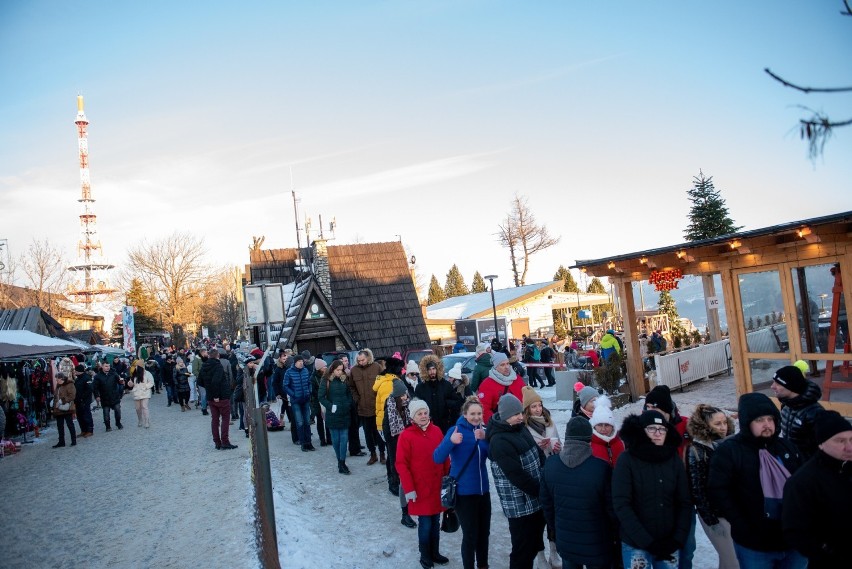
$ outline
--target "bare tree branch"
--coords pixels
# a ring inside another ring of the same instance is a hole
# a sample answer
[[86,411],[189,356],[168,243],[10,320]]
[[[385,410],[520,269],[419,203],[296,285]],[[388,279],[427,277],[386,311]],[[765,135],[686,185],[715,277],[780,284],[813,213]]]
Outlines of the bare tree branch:
[[803,87],[789,82],[772,72],[768,67],[763,70],[774,79],[783,85],[805,93],[825,93],[848,92],[852,92],[852,87],[823,88]]
[[[536,224],[534,215],[528,206],[527,199],[521,197],[516,194],[512,202],[512,210],[508,217],[505,225],[500,225],[498,234],[502,245],[509,248],[515,286],[523,286],[529,269],[530,257],[534,254],[558,244],[560,238],[551,237],[545,226]],[[522,271],[518,267],[518,263],[522,263]]]
[[58,307],[58,301],[63,299],[62,295],[68,283],[67,263],[61,251],[46,239],[42,241],[33,239],[26,252],[22,253],[19,261],[28,285],[32,292],[32,304],[48,312],[55,315]]

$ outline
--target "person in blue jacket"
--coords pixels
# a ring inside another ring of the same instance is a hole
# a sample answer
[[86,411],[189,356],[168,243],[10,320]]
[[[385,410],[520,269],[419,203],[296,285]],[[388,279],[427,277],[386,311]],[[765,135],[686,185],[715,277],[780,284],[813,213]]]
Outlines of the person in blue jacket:
[[458,516],[462,532],[461,554],[464,569],[488,567],[488,555],[491,514],[491,504],[487,469],[485,465],[489,447],[483,423],[483,407],[476,396],[469,396],[462,405],[462,412],[454,428],[448,430],[443,440],[433,454],[433,460],[439,464],[451,457],[450,475],[457,480],[457,493],[455,509]]
[[311,382],[311,373],[305,366],[304,358],[300,355],[294,356],[293,365],[287,369],[284,375],[284,388],[290,401],[302,451],[311,451],[315,450],[311,442],[310,419],[310,402],[312,389]]

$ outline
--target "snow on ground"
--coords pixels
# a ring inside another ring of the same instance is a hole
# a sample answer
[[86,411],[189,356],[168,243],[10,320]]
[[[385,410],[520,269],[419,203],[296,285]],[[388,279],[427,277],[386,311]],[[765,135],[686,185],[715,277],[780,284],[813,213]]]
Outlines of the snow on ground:
[[[352,476],[338,474],[335,456],[331,447],[320,447],[313,427],[316,452],[304,453],[291,440],[289,430],[269,434],[280,560],[285,569],[312,569],[316,567],[349,569],[418,567],[417,532],[401,525],[398,498],[388,493],[384,465],[366,466],[367,457],[347,458]],[[697,403],[707,402],[733,411],[736,407],[735,387],[731,375],[694,383],[681,394],[676,389],[673,398],[683,414],[689,416]],[[492,516],[489,560],[491,569],[508,568],[508,556],[511,549],[507,522],[492,483]],[[694,560],[694,569],[714,569],[718,562],[716,552],[699,526],[696,531],[697,547]],[[555,387],[539,390],[562,434],[570,416],[571,401],[555,401]],[[460,547],[461,530],[453,534],[441,533],[441,552],[450,558],[449,569],[461,567]],[[641,410],[642,403],[638,402],[615,411],[617,419]],[[392,554],[386,557],[383,552],[391,550]]]
[[[138,428],[132,399],[126,395],[122,402],[124,429],[105,433],[100,410],[94,412],[95,436],[78,440],[77,447],[51,448],[59,439],[54,422],[33,445],[25,445],[20,453],[0,459],[0,566],[7,568],[124,568],[257,567],[254,539],[248,447],[242,432],[232,427],[232,441],[239,449],[219,452],[213,448],[209,419],[199,411],[183,412],[176,406],[166,407],[166,395],[156,393],[151,401],[151,429]],[[71,443],[66,431],[66,445]]]

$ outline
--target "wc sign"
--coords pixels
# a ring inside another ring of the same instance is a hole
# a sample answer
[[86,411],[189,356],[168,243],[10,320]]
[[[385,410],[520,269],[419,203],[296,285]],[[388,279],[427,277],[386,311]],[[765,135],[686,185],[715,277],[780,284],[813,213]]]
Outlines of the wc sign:
[[712,297],[708,297],[706,298],[707,308],[710,309],[717,309],[720,307],[720,303],[718,297],[714,296]]

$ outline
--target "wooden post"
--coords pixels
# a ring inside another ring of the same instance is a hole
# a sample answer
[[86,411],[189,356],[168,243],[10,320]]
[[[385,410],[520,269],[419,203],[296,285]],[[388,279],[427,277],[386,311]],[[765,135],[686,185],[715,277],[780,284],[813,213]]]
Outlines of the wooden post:
[[735,383],[737,390],[737,396],[753,391],[751,383],[750,371],[746,359],[746,338],[742,312],[739,305],[740,299],[738,292],[738,285],[735,281],[732,268],[723,268],[720,273],[726,306],[726,313],[732,357]]
[[624,329],[628,385],[630,389],[632,400],[636,401],[638,397],[645,394],[644,367],[640,352],[632,285],[629,280],[620,280],[615,283],[621,309],[621,313]]
[[[711,309],[706,304],[706,299],[712,297],[716,297],[715,283],[712,275],[701,275],[702,282],[705,300],[705,308],[707,316],[708,328],[711,342],[715,342],[721,340],[721,331],[719,313],[718,309]],[[726,307],[727,305],[727,297],[726,299]]]

